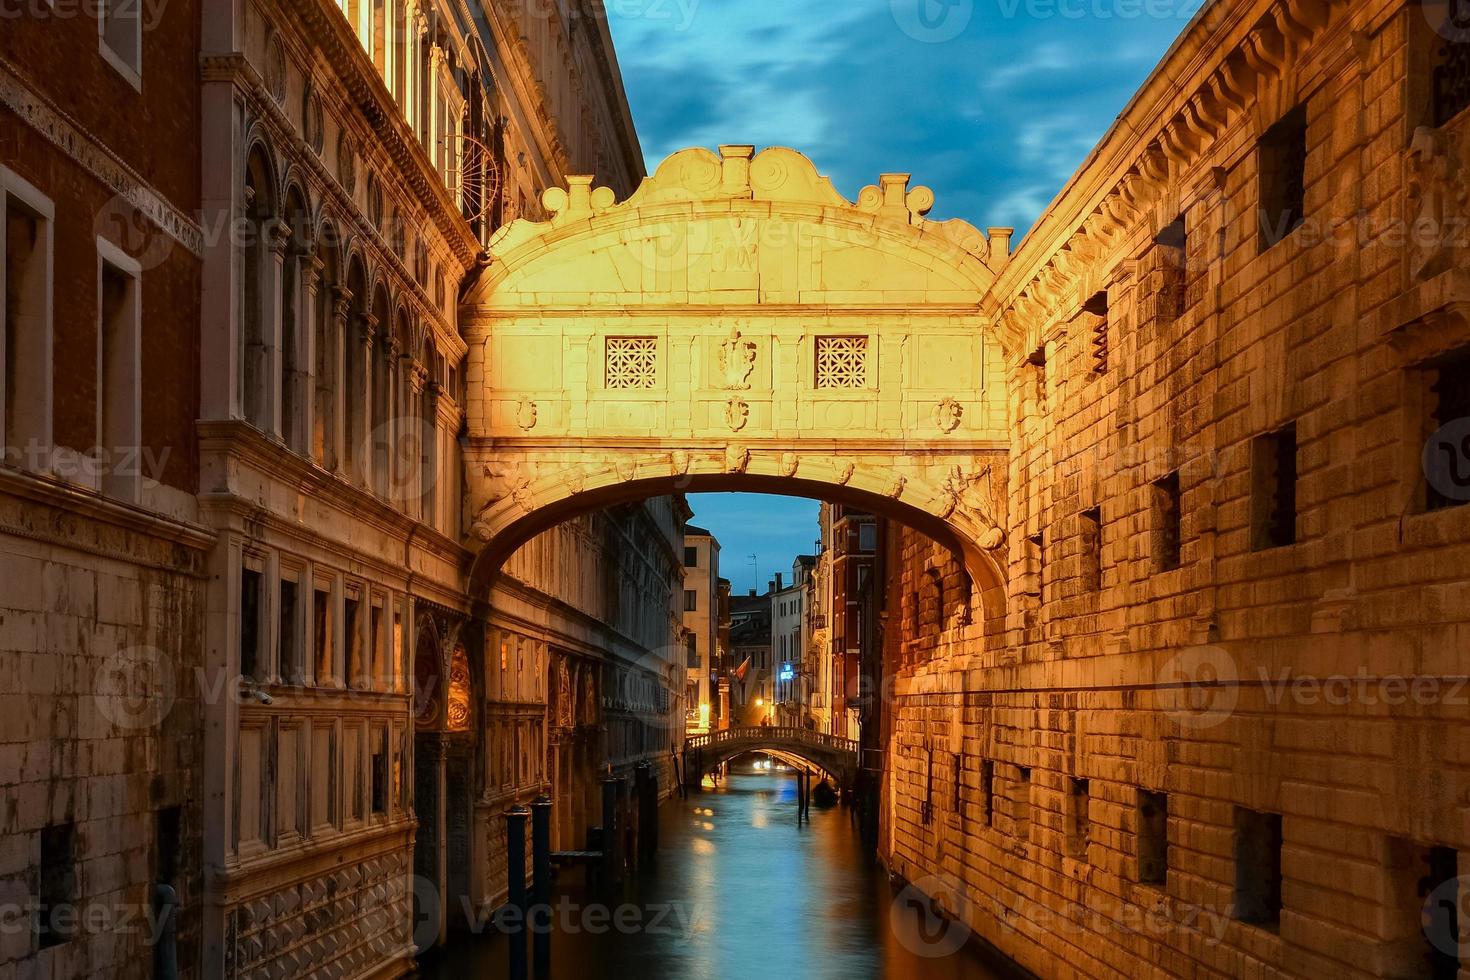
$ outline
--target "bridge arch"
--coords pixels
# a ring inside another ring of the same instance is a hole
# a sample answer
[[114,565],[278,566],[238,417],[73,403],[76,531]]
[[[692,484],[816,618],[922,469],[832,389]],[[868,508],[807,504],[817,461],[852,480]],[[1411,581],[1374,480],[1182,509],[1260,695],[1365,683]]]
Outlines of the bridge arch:
[[1002,560],[1008,427],[1005,357],[1016,345],[979,308],[1007,254],[1009,230],[993,229],[989,238],[963,221],[929,221],[934,195],[902,174],[887,174],[849,203],[803,155],[787,148],[724,147],[676,152],[623,203],[585,176],[544,194],[548,222],[515,221],[491,243],[492,261],[466,295],[460,314],[469,348],[466,464],[469,544],[477,550],[471,581],[483,595],[504,559],[536,533],[587,510],[676,491],[737,490],[809,496],[863,507],[915,527],[958,551],[975,583],[971,596],[987,622],[1004,610]]
[[743,726],[691,736],[686,740],[683,756],[683,771],[686,785],[696,789],[704,776],[726,762],[745,755],[761,752],[800,759],[832,777],[840,788],[852,788],[859,764],[857,741],[796,727],[766,726]]

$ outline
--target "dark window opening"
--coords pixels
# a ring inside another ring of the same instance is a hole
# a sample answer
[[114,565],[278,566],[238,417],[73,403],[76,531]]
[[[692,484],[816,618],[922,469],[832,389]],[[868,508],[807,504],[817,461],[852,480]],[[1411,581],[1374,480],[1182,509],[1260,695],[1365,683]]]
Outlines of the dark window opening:
[[1099,318],[1093,326],[1091,340],[1092,365],[1091,370],[1094,375],[1102,375],[1108,371],[1109,348],[1108,293],[1104,290],[1097,293],[1082,306],[1084,310]]
[[1427,969],[1423,975],[1435,980],[1454,980],[1459,974],[1459,959],[1457,952],[1460,947],[1459,907],[1462,899],[1458,870],[1458,851],[1445,847],[1432,847],[1423,855],[1421,869],[1426,872],[1417,883],[1417,896],[1422,924],[1423,954]]
[[698,567],[698,551],[697,547],[686,546],[684,550],[684,565],[687,567]]
[[952,811],[963,817],[963,801],[962,797],[963,779],[963,754],[953,754],[953,792]]
[[74,824],[69,823],[42,828],[40,842],[41,856],[38,886],[37,925],[39,946],[44,949],[68,942],[75,934],[77,912],[77,881]]
[[1158,571],[1167,571],[1179,568],[1182,563],[1182,523],[1180,478],[1178,472],[1174,472],[1153,484],[1155,524],[1155,554]]
[[1137,839],[1138,881],[1145,884],[1164,885],[1167,879],[1168,861],[1168,846],[1167,835],[1168,807],[1166,794],[1139,789],[1137,803]]
[[1277,431],[1255,438],[1252,448],[1252,549],[1261,550],[1289,545],[1296,542],[1297,426],[1293,423]]
[[1081,586],[1084,591],[1095,592],[1102,588],[1102,549],[1101,508],[1092,508],[1082,512],[1080,516],[1080,532],[1082,553]]
[[1068,803],[1069,815],[1067,840],[1070,853],[1075,858],[1086,860],[1090,841],[1090,785],[1087,778],[1070,778]]
[[388,742],[386,729],[380,728],[374,731],[371,761],[371,809],[374,814],[386,814],[388,809]]
[[1261,141],[1258,152],[1259,174],[1259,198],[1260,250],[1265,251],[1278,243],[1305,222],[1305,172],[1307,157],[1307,114],[1305,105],[1300,105],[1289,112],[1266,132]]
[[300,684],[301,674],[298,609],[299,588],[297,583],[282,579],[280,586],[279,662],[281,675],[290,683]]
[[684,590],[684,611],[689,612],[697,611],[697,600],[698,594],[696,590]]
[[1279,923],[1281,908],[1281,873],[1282,819],[1279,814],[1258,812],[1239,807],[1235,808],[1235,851],[1236,861],[1235,916],[1239,921],[1272,927]]
[[[1443,126],[1470,106],[1470,46],[1461,35],[1445,39],[1435,52],[1435,64],[1432,75],[1433,118],[1435,126]],[[1457,35],[1463,32],[1463,28],[1447,24]]]
[[329,591],[315,588],[313,598],[314,605],[313,612],[314,643],[316,663],[316,684],[321,685],[333,677],[333,633],[331,619],[331,597]]
[[1185,275],[1188,258],[1188,237],[1185,217],[1181,215],[1158,232],[1154,239],[1156,247],[1153,277],[1151,281],[1153,304],[1158,318],[1165,321],[1175,320],[1181,315],[1185,307]]
[[344,601],[344,637],[346,649],[347,678],[350,686],[361,686],[363,680],[362,643],[359,612],[360,608],[359,600],[347,597]]
[[994,762],[985,759],[981,764],[981,779],[984,819],[987,826],[993,826],[994,822]]
[[1438,510],[1470,503],[1470,353],[1461,352],[1435,369],[1431,374],[1429,395],[1432,406],[1428,427],[1432,435],[1424,450],[1423,467],[1426,479],[1426,509]]
[[260,611],[262,576],[259,571],[242,568],[239,635],[240,639],[240,672],[242,676],[258,680],[260,645]]
[[1045,559],[1044,534],[1040,532],[1027,537],[1028,542],[1032,548],[1035,557],[1036,565],[1036,595],[1040,596],[1043,602],[1045,601],[1045,580],[1046,574]]

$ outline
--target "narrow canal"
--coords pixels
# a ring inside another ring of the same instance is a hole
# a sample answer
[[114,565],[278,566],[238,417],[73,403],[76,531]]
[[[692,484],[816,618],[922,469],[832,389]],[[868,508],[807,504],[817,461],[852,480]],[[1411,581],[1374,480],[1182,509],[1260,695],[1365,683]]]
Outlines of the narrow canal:
[[[863,853],[858,832],[847,808],[811,809],[810,825],[797,827],[796,780],[791,772],[756,770],[750,760],[741,760],[718,788],[667,802],[662,809],[658,858],[617,899],[596,901],[577,884],[581,873],[572,872],[555,897],[551,978],[560,980],[606,977],[636,980],[784,980],[789,977],[974,980],[1015,976],[1001,964],[986,960],[971,944],[960,949],[913,903],[894,893],[883,870]],[[419,965],[425,980],[457,980],[508,976],[506,940],[490,925],[481,935],[458,938],[446,951],[429,953]]]

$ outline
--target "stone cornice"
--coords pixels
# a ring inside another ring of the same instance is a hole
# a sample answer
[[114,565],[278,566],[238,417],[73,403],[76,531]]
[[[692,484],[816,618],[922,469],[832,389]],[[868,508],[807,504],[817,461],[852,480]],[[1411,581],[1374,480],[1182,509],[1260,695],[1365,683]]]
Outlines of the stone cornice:
[[[0,492],[7,496],[55,508],[69,515],[81,517],[202,552],[212,548],[216,537],[212,529],[161,515],[134,505],[112,499],[90,489],[79,487],[42,475],[0,466]],[[57,534],[0,525],[0,534],[16,534],[40,540],[57,541]]]
[[8,108],[151,221],[154,225],[197,258],[202,258],[205,248],[204,232],[198,222],[154,188],[115,152],[98,141],[52,101],[21,76],[11,64],[0,58],[0,104]]
[[1138,224],[1171,197],[1178,204],[1178,178],[1205,156],[1239,116],[1253,110],[1260,89],[1288,70],[1297,55],[1330,29],[1339,29],[1347,15],[1363,13],[1347,0],[1214,0],[1200,11],[1069,182],[1055,198],[998,277],[981,309],[996,319],[1014,312],[1033,327],[1065,313],[1076,298],[1076,273],[1098,256],[1109,254],[1138,230]]
[[288,13],[302,24],[303,33],[316,39],[324,58],[332,67],[349,98],[371,127],[374,140],[392,159],[412,196],[427,209],[430,217],[466,271],[478,262],[479,244],[471,228],[458,211],[428,157],[396,107],[391,93],[364,51],[340,9],[328,0],[299,0]]

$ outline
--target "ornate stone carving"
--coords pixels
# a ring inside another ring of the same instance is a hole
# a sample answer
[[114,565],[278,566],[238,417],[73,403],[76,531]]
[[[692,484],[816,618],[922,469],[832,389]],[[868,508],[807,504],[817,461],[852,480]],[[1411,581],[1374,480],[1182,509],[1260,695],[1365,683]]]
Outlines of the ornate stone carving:
[[268,43],[265,79],[266,85],[273,99],[279,104],[284,103],[287,84],[286,54],[279,36],[273,34]]
[[867,384],[867,370],[868,338],[864,336],[824,336],[815,338],[816,388],[821,389],[861,389]]
[[847,485],[853,477],[856,468],[855,463],[848,461],[844,463],[835,463],[834,466],[836,474],[835,478],[835,482],[840,485]]
[[337,146],[337,176],[344,190],[350,195],[355,194],[357,175],[356,149],[354,140],[344,128],[339,135]]
[[610,337],[606,341],[605,382],[607,389],[650,389],[656,387],[658,343],[655,337]]
[[535,401],[523,398],[518,403],[516,413],[516,423],[523,431],[529,431],[535,428],[539,417],[539,408]]
[[636,478],[638,470],[638,462],[636,458],[624,454],[614,460],[614,469],[621,482],[631,482]]
[[782,455],[780,465],[780,471],[782,475],[789,478],[795,476],[800,466],[800,458],[795,452],[787,452]]
[[732,397],[726,404],[724,411],[725,422],[732,432],[737,432],[744,428],[749,421],[750,407],[748,403],[739,397]]
[[892,499],[899,499],[903,493],[907,483],[907,478],[901,474],[894,474],[889,482],[885,491],[885,495]]
[[463,645],[458,645],[453,651],[450,664],[446,717],[447,729],[452,732],[467,732],[471,729],[472,711],[471,680],[466,651]]
[[302,124],[303,138],[316,154],[320,155],[324,147],[325,131],[321,99],[309,81],[303,97],[303,119]]
[[726,473],[746,473],[750,460],[750,452],[748,448],[740,445],[731,445],[726,448],[724,465]]
[[586,472],[578,468],[570,471],[565,480],[566,485],[572,494],[576,495],[584,492],[586,487]]
[[670,455],[671,475],[678,478],[687,476],[692,465],[692,458],[688,452],[683,450],[675,450]]
[[1406,161],[1409,193],[1414,216],[1410,229],[1409,273],[1416,280],[1428,279],[1446,267],[1454,249],[1464,235],[1466,191],[1457,154],[1447,151],[1441,131],[1428,127],[1418,127],[1413,136]]
[[965,412],[963,407],[954,397],[946,397],[937,404],[933,413],[935,425],[943,433],[952,433],[959,425]]
[[748,390],[751,386],[749,381],[757,356],[757,345],[752,341],[744,338],[738,326],[732,326],[730,334],[721,344],[718,357],[723,387],[729,390]]

